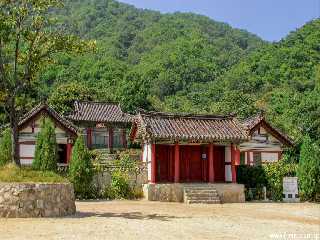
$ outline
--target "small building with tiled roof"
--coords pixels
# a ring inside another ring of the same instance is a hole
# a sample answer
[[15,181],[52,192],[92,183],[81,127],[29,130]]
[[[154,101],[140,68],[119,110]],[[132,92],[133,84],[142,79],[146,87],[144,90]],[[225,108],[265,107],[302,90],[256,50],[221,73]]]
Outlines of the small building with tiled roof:
[[130,136],[132,140],[141,142],[143,150],[143,161],[148,163],[148,169],[150,168],[148,178],[151,183],[176,182],[205,182],[209,183],[224,182],[231,182],[236,183],[236,166],[240,159],[240,152],[237,146],[241,143],[248,140],[248,136],[244,127],[237,119],[234,115],[221,116],[217,115],[172,114],[155,112],[140,112],[134,119]]
[[132,120],[132,116],[122,111],[121,107],[118,103],[108,102],[97,102],[79,101],[75,101],[74,106],[74,110],[67,118],[73,122],[80,128],[83,135],[86,140],[87,148],[94,149],[107,149],[111,151],[111,152],[115,149],[122,149],[127,147],[127,129],[130,128]]
[[[239,144],[248,140],[248,136],[246,130],[240,121],[233,115],[219,116],[221,115],[209,115],[175,114],[156,112],[148,112],[142,111],[134,117],[130,136],[131,140],[140,142],[142,146],[142,159],[147,166],[148,174],[148,183],[143,186],[145,197],[150,200],[170,201],[201,202],[205,203],[230,202],[244,202],[244,186],[241,184],[237,184],[236,167],[240,162],[240,155]],[[189,195],[188,191],[204,194],[200,199],[198,195]]]
[[34,157],[37,134],[41,129],[41,124],[44,118],[48,118],[51,119],[55,126],[56,137],[58,146],[58,163],[62,165],[68,163],[71,157],[72,146],[75,138],[76,138],[78,129],[73,123],[69,121],[59,114],[52,108],[46,104],[39,104],[30,111],[20,120],[18,124],[19,140],[19,147],[20,163],[23,165],[31,165]]
[[273,127],[265,118],[263,114],[260,113],[255,116],[249,118],[243,121],[243,124],[246,130],[250,140],[240,144],[240,152],[241,150],[240,160],[241,164],[253,165],[257,165],[276,162],[281,159],[281,156],[284,149],[292,147],[294,144],[292,140],[285,134],[279,130]]

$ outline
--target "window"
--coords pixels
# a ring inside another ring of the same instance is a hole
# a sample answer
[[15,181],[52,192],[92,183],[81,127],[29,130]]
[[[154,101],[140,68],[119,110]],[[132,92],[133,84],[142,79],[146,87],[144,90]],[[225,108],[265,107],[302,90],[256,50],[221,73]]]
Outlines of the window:
[[108,148],[108,130],[106,129],[93,129],[92,134],[92,144],[93,148]]
[[113,147],[116,148],[121,148],[123,147],[122,140],[122,133],[121,129],[114,129],[113,134]]
[[254,166],[260,166],[261,164],[261,153],[259,152],[253,152],[253,160]]
[[246,153],[245,152],[241,152],[240,155],[240,165],[245,165],[245,155]]

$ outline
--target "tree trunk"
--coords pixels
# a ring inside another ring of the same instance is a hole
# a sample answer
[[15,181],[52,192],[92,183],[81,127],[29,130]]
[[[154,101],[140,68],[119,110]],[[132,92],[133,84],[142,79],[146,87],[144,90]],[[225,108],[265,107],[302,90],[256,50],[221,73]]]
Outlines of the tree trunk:
[[11,132],[12,146],[11,153],[12,159],[16,165],[20,166],[19,146],[18,131],[18,118],[17,113],[15,107],[15,102],[14,98],[10,101],[9,106],[9,113]]

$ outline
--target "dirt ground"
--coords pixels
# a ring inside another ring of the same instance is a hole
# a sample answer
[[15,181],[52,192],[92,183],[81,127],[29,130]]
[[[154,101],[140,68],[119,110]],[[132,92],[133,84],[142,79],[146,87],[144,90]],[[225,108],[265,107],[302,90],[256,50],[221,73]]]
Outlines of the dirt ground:
[[298,204],[272,203],[255,203],[211,205],[188,205],[180,203],[167,203],[140,201],[118,201],[104,202],[77,202],[77,214],[73,217],[37,219],[0,219],[0,239],[24,240],[43,239],[47,240],[56,239],[66,239],[70,240],[77,239],[91,240],[102,239],[123,239],[127,240],[136,239],[142,240],[163,239],[261,239],[320,239],[320,205],[308,203]]

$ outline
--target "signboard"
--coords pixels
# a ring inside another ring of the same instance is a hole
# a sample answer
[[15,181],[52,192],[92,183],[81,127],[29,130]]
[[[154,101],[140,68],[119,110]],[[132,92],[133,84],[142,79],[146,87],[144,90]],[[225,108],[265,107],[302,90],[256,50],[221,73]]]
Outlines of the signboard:
[[288,202],[299,202],[298,189],[298,178],[296,177],[284,177],[283,180],[283,201]]

